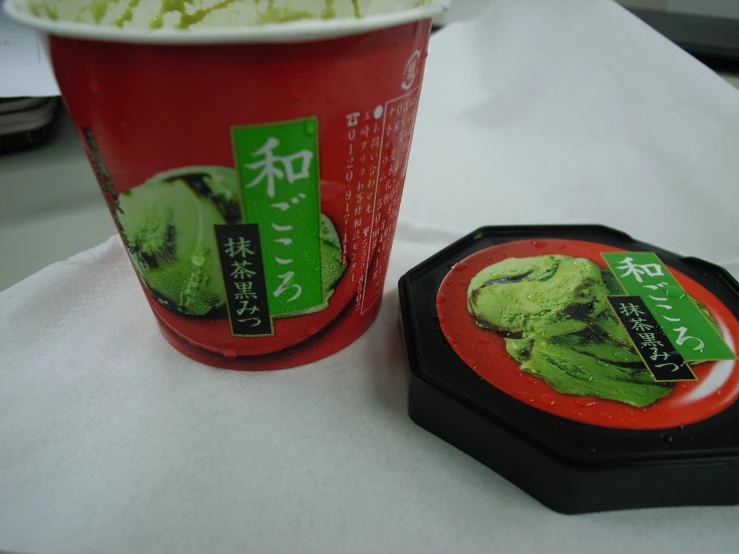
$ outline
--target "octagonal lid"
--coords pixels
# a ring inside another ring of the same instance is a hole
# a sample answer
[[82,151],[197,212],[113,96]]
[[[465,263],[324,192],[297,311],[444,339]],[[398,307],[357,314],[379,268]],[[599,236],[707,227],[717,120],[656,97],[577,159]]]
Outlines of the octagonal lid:
[[[410,271],[400,283],[407,346],[414,376],[430,384],[557,459],[583,467],[617,463],[632,463],[739,456],[739,363],[735,357],[739,343],[739,285],[725,270],[698,259],[681,257],[603,226],[533,226],[529,227],[487,227],[468,235]],[[475,431],[485,441],[485,429]]]

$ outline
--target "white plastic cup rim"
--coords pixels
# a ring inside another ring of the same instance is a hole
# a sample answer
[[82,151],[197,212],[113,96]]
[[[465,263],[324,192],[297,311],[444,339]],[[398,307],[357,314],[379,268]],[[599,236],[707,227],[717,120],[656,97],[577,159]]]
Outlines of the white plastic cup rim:
[[33,15],[28,8],[26,0],[4,0],[3,9],[12,20],[42,33],[57,36],[111,42],[171,45],[233,43],[296,43],[345,37],[397,26],[421,20],[434,18],[448,8],[449,0],[437,0],[433,5],[384,14],[369,15],[361,18],[309,19],[273,24],[225,27],[204,27],[186,30],[168,29],[149,30],[145,29],[123,29],[110,25],[100,26],[92,24],[50,20]]

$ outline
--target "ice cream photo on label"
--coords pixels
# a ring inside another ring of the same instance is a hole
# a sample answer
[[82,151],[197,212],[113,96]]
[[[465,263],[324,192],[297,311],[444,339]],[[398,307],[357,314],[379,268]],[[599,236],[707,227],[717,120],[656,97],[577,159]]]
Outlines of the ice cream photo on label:
[[[643,294],[647,302],[655,303],[652,311],[628,295],[636,289],[625,290],[631,276],[623,262],[641,254],[616,254],[604,245],[602,253],[594,250],[598,246],[541,239],[535,246],[523,241],[484,250],[459,263],[441,285],[439,294],[446,300],[437,306],[443,319],[442,329],[454,339],[450,342],[464,360],[474,359],[474,369],[495,384],[508,373],[494,368],[495,358],[485,362],[490,350],[504,352],[520,378],[513,395],[524,401],[536,398],[537,393],[524,392],[528,385],[536,384],[536,390],[549,389],[543,409],[580,420],[589,414],[576,408],[580,404],[614,407],[637,425],[644,415],[640,410],[652,407],[664,415],[671,405],[682,405],[680,397],[700,385],[700,376],[719,360],[736,358],[724,342],[724,333],[711,312],[701,301],[704,291],[694,297],[685,291],[666,266],[654,263],[654,277],[640,276]],[[721,343],[724,347],[709,357],[696,351],[681,357],[676,349],[690,336],[698,335]],[[451,313],[449,297],[462,300],[466,313]],[[673,300],[653,293],[664,288],[672,280]],[[461,338],[471,331],[481,339],[473,344]],[[616,422],[603,418],[596,423],[608,426]],[[565,411],[561,404],[576,406],[573,411]],[[584,255],[570,255],[568,251],[588,253]]]

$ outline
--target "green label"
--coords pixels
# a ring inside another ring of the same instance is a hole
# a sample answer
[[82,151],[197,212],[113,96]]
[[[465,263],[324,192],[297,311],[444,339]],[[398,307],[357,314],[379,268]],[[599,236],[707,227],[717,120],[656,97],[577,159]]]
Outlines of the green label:
[[272,316],[286,315],[322,304],[320,232],[320,182],[319,177],[317,119],[312,117],[298,120],[232,128],[232,141],[242,192],[246,224],[258,224],[262,247],[269,311]]
[[[651,252],[621,252],[619,253],[602,253],[603,257],[621,284],[627,295],[640,297],[678,353],[687,361],[696,361],[735,359],[735,355],[724,341],[718,331],[697,306],[657,256]],[[646,336],[651,330],[645,327],[642,331]]]

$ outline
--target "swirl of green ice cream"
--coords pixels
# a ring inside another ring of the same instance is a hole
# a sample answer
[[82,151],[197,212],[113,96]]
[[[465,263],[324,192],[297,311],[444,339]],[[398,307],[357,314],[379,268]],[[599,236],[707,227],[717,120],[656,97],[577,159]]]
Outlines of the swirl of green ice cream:
[[122,212],[117,217],[134,266],[146,285],[158,301],[170,309],[185,315],[201,316],[225,304],[225,290],[218,259],[218,252],[213,226],[226,223],[226,219],[213,201],[199,193],[189,182],[211,183],[230,170],[223,168],[198,168],[198,173],[189,173],[178,170],[159,174],[137,187],[119,196],[119,204]]
[[605,296],[623,294],[620,286],[610,271],[600,268],[590,260],[559,255],[545,255],[528,258],[510,258],[483,269],[472,279],[468,288],[468,310],[479,326],[502,335],[509,355],[520,363],[521,370],[542,379],[557,392],[612,400],[638,407],[647,406],[670,394],[673,386],[656,383],[633,346],[628,335],[609,306]]
[[606,299],[607,289],[597,265],[587,259],[558,255],[549,255],[527,258],[510,258],[484,268],[472,279],[468,287],[468,309],[478,326],[512,338],[543,337],[564,334],[579,331],[587,325],[583,319],[597,315],[609,307]]
[[[226,295],[213,225],[243,223],[243,217],[239,180],[234,169],[215,166],[183,167],[159,173],[141,185],[118,196],[121,212],[117,217],[125,243],[137,272],[156,300],[172,311],[189,316],[210,315],[225,307]],[[324,304],[313,308],[309,312],[325,309],[336,285],[346,272],[346,266],[342,264],[342,246],[339,234],[329,218],[321,213],[321,270]]]

